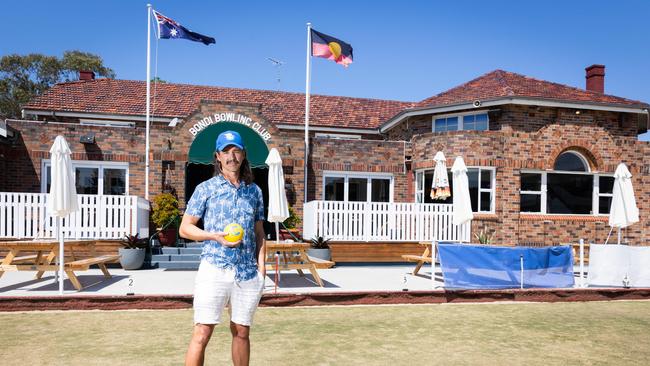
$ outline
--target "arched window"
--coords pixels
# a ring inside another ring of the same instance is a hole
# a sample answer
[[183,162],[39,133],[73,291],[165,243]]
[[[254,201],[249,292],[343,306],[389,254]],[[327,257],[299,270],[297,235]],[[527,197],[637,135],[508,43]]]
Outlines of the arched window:
[[567,171],[586,172],[590,171],[588,162],[587,162],[586,158],[579,153],[574,151],[566,151],[559,155],[555,162],[554,166],[554,170]]

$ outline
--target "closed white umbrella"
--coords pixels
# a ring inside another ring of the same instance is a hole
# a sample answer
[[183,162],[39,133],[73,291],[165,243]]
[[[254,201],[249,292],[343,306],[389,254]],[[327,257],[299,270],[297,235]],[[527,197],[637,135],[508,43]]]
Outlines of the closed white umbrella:
[[610,209],[609,224],[612,228],[618,228],[618,242],[620,245],[621,235],[621,229],[631,225],[639,221],[639,210],[636,203],[631,178],[632,176],[624,163],[620,163],[617,168],[614,175],[613,195]]
[[288,206],[285,189],[285,183],[282,166],[282,160],[278,151],[274,148],[272,148],[265,162],[269,166],[268,181],[269,197],[268,216],[267,221],[275,223],[276,233],[276,241],[279,241],[279,223],[287,219],[289,216]]
[[59,242],[59,293],[63,294],[64,242],[63,234],[61,228],[61,219],[78,210],[77,196],[74,176],[74,172],[70,156],[71,152],[69,147],[64,137],[59,135],[56,139],[50,150],[51,156],[51,184],[48,199],[48,208],[51,216],[57,216],[57,235]]
[[451,195],[449,188],[448,174],[447,173],[446,159],[442,151],[438,151],[434,157],[435,165],[430,196],[433,199],[439,199],[443,200],[447,198]]
[[456,225],[461,225],[467,222],[473,218],[467,173],[467,168],[462,157],[457,156],[451,169],[453,179],[452,180],[454,196],[453,203],[453,223]]

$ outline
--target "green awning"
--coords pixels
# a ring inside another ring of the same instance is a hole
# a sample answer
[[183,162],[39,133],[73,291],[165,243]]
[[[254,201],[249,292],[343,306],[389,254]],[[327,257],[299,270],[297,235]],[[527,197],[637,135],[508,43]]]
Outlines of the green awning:
[[211,165],[214,164],[214,159],[215,143],[218,135],[227,130],[232,130],[238,132],[241,136],[244,142],[247,155],[251,168],[262,167],[266,166],[265,161],[268,155],[268,148],[263,139],[255,132],[251,129],[239,123],[229,122],[221,122],[212,125],[201,131],[195,138],[190,148],[188,159],[190,163],[207,164]]

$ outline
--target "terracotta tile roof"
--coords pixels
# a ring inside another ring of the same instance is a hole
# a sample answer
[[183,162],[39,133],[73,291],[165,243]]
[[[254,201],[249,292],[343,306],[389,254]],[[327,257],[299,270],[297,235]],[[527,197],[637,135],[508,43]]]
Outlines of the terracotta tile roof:
[[477,100],[484,100],[508,97],[517,97],[572,102],[583,102],[591,104],[600,104],[648,107],[647,103],[585,90],[556,83],[540,80],[514,73],[501,70],[495,70],[463,84],[431,97],[423,100],[415,105],[416,108],[422,108],[467,103]]
[[[304,125],[304,94],[272,91],[165,83],[156,85],[154,115],[164,117],[187,116],[197,109],[202,99],[229,102],[261,103],[261,114],[272,123]],[[61,111],[125,115],[145,115],[145,106],[146,84],[142,81],[97,79],[88,81],[79,81],[57,84],[43,95],[34,99],[22,108],[33,110]],[[376,129],[382,123],[402,110],[414,106],[409,102],[331,96],[311,95],[310,125],[350,128]],[[152,107],[154,102],[154,89],[152,84]]]

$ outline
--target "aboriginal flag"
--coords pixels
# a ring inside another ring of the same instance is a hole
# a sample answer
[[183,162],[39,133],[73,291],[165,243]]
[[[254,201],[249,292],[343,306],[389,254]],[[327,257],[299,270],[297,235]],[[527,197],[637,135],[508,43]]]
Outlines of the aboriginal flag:
[[312,56],[325,58],[333,61],[346,67],[353,62],[353,50],[350,44],[344,42],[336,38],[332,37],[311,29],[312,50],[311,52]]

